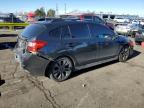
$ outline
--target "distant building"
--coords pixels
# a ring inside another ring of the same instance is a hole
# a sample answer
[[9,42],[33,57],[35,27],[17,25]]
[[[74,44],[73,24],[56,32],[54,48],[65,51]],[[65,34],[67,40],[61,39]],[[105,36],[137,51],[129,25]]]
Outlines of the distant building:
[[134,15],[124,14],[119,14],[105,13],[98,13],[96,14],[102,18],[107,19],[121,18],[135,19],[139,19],[139,16],[138,15]]

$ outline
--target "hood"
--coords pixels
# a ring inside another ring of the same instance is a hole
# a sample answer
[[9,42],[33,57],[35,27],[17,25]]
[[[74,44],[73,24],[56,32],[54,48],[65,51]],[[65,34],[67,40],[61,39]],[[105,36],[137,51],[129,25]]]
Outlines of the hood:
[[134,42],[129,38],[125,36],[121,35],[119,35],[118,38],[118,42],[121,44],[127,44],[131,46],[132,47],[134,47]]

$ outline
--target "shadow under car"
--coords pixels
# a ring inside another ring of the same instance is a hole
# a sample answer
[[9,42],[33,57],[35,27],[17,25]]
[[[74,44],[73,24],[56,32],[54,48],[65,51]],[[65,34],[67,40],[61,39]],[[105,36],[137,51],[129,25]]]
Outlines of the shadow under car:
[[[80,75],[94,70],[107,66],[111,65],[115,63],[118,63],[118,60],[114,60],[114,61],[109,62],[98,65],[88,68],[84,69],[74,72],[73,73],[69,79],[73,78]],[[130,57],[129,57],[128,61],[129,60],[138,56],[141,52],[134,50],[133,53],[134,54]]]

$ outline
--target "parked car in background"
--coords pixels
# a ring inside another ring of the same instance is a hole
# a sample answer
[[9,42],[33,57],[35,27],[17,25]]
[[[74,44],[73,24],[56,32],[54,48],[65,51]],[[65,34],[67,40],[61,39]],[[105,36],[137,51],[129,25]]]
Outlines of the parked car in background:
[[140,30],[136,32],[135,39],[135,43],[140,44],[142,43],[140,42],[144,42],[144,30]]
[[131,24],[125,24],[117,25],[116,28],[116,32],[120,34],[132,35],[135,36],[135,34],[138,30],[139,31],[143,29],[143,26],[140,24],[135,23]]
[[135,32],[139,31],[143,29],[143,26],[140,24],[139,24],[135,23],[137,24],[132,24],[130,25],[131,31]]
[[136,20],[134,20],[130,23],[135,24],[140,24],[140,21]]
[[[18,18],[12,13],[8,14],[0,14],[0,23],[24,23],[24,21],[23,21]],[[25,27],[21,26],[16,26],[18,27],[14,27],[14,29],[22,29]],[[0,29],[7,29],[10,27],[4,26],[2,27],[0,27]]]
[[121,25],[117,25],[115,29],[118,34],[129,34],[131,30],[130,26],[128,25],[130,24],[119,24]]
[[128,38],[123,36],[119,36],[106,26],[101,24],[93,23],[95,22],[79,21],[70,21],[62,20],[58,22],[53,20],[52,22],[39,22],[31,25],[27,27],[26,28],[18,38],[18,43],[15,50],[16,54],[16,58],[24,69],[26,69],[32,74],[40,75],[44,75],[48,76],[56,81],[63,81],[67,79],[72,73],[78,70],[86,68],[107,62],[118,59],[121,62],[125,62],[132,53],[133,49],[133,45],[132,41]]
[[0,14],[0,22],[5,22],[10,23],[14,22],[12,23],[25,23],[14,15],[15,14],[9,13],[11,14]]
[[130,19],[122,18],[114,18],[114,21],[117,23],[129,23],[130,21]]
[[141,19],[140,24],[144,26],[144,20],[142,20]]
[[81,14],[76,14],[62,15],[59,17],[63,18],[72,19],[84,21],[90,21],[101,24],[108,26],[110,29],[114,30],[115,28],[114,24],[109,22],[104,21],[104,20],[95,14],[91,13],[93,14],[83,13]]

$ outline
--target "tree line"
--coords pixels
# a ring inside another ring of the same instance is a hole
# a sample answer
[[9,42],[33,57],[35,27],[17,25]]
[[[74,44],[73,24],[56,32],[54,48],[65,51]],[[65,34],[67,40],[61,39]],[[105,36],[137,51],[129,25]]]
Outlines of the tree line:
[[49,9],[46,13],[45,10],[42,6],[41,8],[35,10],[35,15],[38,17],[47,17],[45,16],[50,17],[55,17],[56,13],[55,10],[51,9]]

